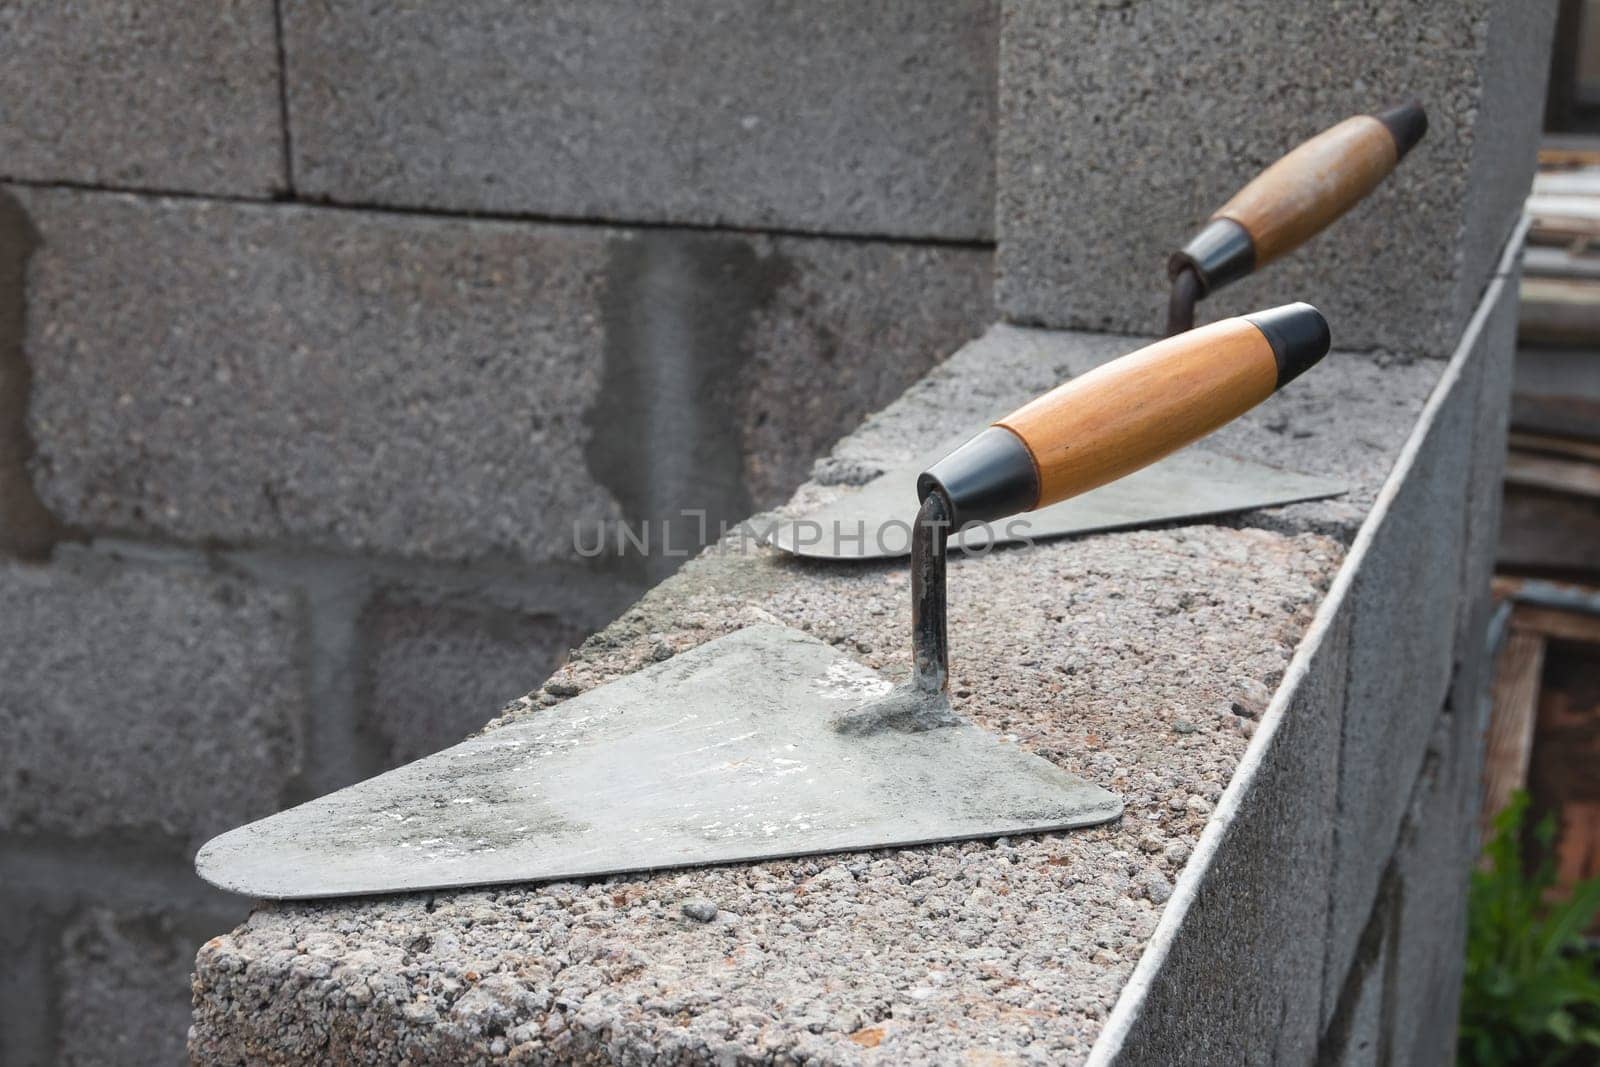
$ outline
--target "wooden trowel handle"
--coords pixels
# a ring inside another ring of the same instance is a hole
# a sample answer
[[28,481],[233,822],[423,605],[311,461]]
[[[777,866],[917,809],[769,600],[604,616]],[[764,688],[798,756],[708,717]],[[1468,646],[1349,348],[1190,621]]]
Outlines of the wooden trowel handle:
[[1209,224],[1169,260],[1169,272],[1174,278],[1186,268],[1195,272],[1203,295],[1245,275],[1303,244],[1368,195],[1426,133],[1427,117],[1420,103],[1412,102],[1377,113],[1351,117],[1303,143],[1263,171],[1213,215]]
[[923,500],[936,491],[944,496],[954,527],[993,520],[1049,505],[1115,480],[1161,458],[1232,420],[1314,365],[1326,354],[1330,341],[1326,320],[1312,305],[1297,303],[1211,324],[1152,344],[1076,377],[1011,413],[932,466],[919,478],[918,491]]

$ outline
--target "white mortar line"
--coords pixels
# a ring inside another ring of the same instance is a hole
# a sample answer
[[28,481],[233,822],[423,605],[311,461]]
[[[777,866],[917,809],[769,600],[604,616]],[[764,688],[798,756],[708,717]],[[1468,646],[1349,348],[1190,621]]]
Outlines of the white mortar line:
[[1499,301],[1512,258],[1518,254],[1530,220],[1525,219],[1514,230],[1464,331],[1339,569],[1246,750],[1177,881],[1156,929],[1124,986],[1085,1063],[1085,1067],[1110,1067],[1117,1059],[1148,994],[1163,966],[1231,825],[1236,821],[1288,710],[1349,593],[1355,577],[1403,485],[1412,472],[1423,443],[1456,385],[1488,318]]

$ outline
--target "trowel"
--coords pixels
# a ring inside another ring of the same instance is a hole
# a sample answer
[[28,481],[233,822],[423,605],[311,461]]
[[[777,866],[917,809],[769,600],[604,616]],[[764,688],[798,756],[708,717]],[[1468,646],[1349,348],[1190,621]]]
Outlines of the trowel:
[[[1412,102],[1371,114],[1351,117],[1297,146],[1242,188],[1169,261],[1168,337],[1193,328],[1195,302],[1301,246],[1371,193],[1425,135],[1428,120],[1420,103]],[[1024,543],[1064,536],[1208,517],[1335,496],[1345,491],[1339,482],[1191,447],[1113,484],[1001,524],[976,523],[956,536],[962,551],[981,551],[995,544]],[[761,533],[771,544],[791,554],[820,559],[870,559],[903,556],[911,550],[907,510],[915,506],[917,476],[952,443],[972,436],[970,427],[914,461],[888,469],[860,487],[796,519],[776,523]]]
[[225,889],[262,898],[330,897],[574,878],[1070,829],[1114,820],[1123,808],[1117,796],[956,715],[948,698],[945,558],[950,530],[1044,507],[1132,472],[1238,416],[1312,365],[1329,349],[1328,327],[1316,309],[1301,303],[1215,323],[1148,346],[1067,382],[1000,420],[922,472],[911,548],[913,680],[897,688],[843,652],[802,632],[776,625],[748,627],[403,767],[219,836],[200,849],[195,866],[205,880]]

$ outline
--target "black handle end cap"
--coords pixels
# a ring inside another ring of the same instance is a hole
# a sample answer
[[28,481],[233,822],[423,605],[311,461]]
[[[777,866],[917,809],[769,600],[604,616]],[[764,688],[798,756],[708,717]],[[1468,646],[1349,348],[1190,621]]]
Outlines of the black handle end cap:
[[1273,349],[1278,371],[1276,387],[1280,389],[1321,360],[1331,348],[1331,333],[1325,317],[1309,303],[1297,302],[1243,316],[1261,331]]
[[1428,119],[1422,103],[1416,99],[1375,113],[1373,117],[1383,123],[1393,137],[1397,152],[1396,163],[1402,160],[1413,147],[1422,140],[1428,129]]

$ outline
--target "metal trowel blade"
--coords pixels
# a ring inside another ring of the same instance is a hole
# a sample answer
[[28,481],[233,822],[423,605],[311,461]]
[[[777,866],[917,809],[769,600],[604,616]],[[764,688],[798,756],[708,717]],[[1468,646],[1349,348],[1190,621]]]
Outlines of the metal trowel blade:
[[261,898],[333,897],[570,878],[1067,829],[1111,820],[1123,809],[1119,798],[970,723],[911,733],[888,730],[856,737],[832,730],[834,717],[890,690],[888,681],[824,643],[784,626],[757,626],[737,632],[404,767],[221,835],[202,847],[195,864],[202,878],[224,889]]
[[[951,538],[951,548],[980,549],[991,544],[1024,543],[1080,533],[1128,528],[1231,513],[1334,496],[1343,493],[1346,487],[1329,479],[1292,472],[1191,447],[1105,486],[1041,510],[1020,514],[991,525],[975,526]],[[830,559],[881,559],[909,555],[911,522],[919,503],[915,487],[918,475],[950,449],[942,449],[917,462],[893,469],[797,520],[785,520],[766,532],[767,540],[782,550],[801,556]]]

